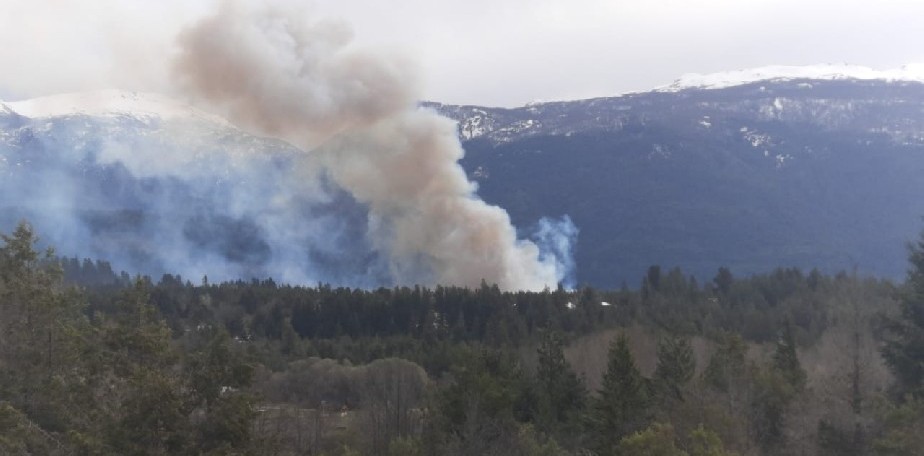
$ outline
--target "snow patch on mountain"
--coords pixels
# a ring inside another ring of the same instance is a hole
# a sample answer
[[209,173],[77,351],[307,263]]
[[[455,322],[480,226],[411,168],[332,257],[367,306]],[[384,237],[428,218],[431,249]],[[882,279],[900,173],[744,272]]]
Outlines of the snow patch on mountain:
[[225,119],[202,111],[192,106],[159,94],[139,92],[131,92],[116,90],[100,90],[85,92],[59,94],[20,101],[0,103],[0,114],[5,108],[23,116],[35,119],[77,116],[112,117],[156,118],[164,120],[201,121],[231,126]]
[[742,127],[740,130],[744,139],[751,144],[751,146],[755,148],[764,147],[771,145],[771,139],[769,135],[757,132],[746,127]]
[[488,114],[484,110],[476,109],[472,109],[473,115],[466,117],[459,127],[461,136],[465,139],[473,139],[484,135],[490,127],[485,119],[488,119]]
[[768,80],[846,80],[850,79],[865,80],[881,80],[893,82],[924,82],[924,64],[908,64],[896,69],[878,70],[865,66],[845,64],[823,64],[804,66],[767,66],[750,69],[707,74],[693,73],[685,74],[671,84],[654,89],[657,92],[676,92],[688,89],[720,89]]

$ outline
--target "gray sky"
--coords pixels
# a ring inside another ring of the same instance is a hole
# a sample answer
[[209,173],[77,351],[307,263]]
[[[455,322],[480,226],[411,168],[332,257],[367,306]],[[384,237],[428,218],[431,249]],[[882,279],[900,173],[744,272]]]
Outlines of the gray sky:
[[[683,73],[724,71],[767,65],[796,65],[843,62],[883,69],[924,61],[924,0],[470,0],[463,1],[417,0],[317,0],[304,3],[306,17],[339,18],[353,25],[358,45],[396,48],[418,62],[426,98],[442,102],[510,106],[536,101],[606,96],[668,84]],[[70,91],[104,88],[171,92],[166,67],[177,31],[214,8],[214,0],[0,0],[0,68],[0,97],[7,100]]]

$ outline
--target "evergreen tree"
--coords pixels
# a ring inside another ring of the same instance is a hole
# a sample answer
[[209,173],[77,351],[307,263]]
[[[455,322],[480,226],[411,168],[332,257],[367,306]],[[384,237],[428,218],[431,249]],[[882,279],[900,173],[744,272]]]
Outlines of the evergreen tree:
[[682,388],[693,378],[696,368],[696,364],[691,345],[686,338],[678,337],[665,337],[659,341],[657,353],[658,359],[654,377],[655,385],[663,399],[674,399],[683,400]]
[[791,403],[804,388],[807,376],[799,361],[790,323],[787,320],[780,332],[770,369],[763,369],[755,379],[755,392],[752,403],[754,414],[753,418],[755,438],[765,451],[775,450],[785,443],[784,426]]
[[50,250],[42,254],[34,249],[38,240],[31,226],[22,222],[11,235],[0,235],[4,244],[0,248],[0,403],[5,403],[11,417],[15,417],[15,421],[28,423],[39,434],[54,440],[53,434],[86,425],[81,409],[87,397],[83,381],[89,374],[81,358],[86,348],[85,337],[88,330],[88,323],[82,314],[83,303],[71,290],[63,286],[61,269]]
[[583,383],[573,371],[564,357],[562,336],[557,332],[549,331],[544,334],[538,349],[537,384],[537,390],[539,402],[537,405],[540,424],[548,431],[560,430],[565,431],[564,424],[574,421],[575,416],[583,409],[586,393]]
[[796,344],[792,332],[792,324],[787,320],[784,324],[776,344],[776,350],[773,357],[773,366],[796,391],[800,391],[804,388],[807,377],[805,370],[802,367],[797,355]]
[[453,383],[441,391],[438,399],[446,428],[455,431],[467,424],[478,423],[486,420],[508,422],[523,413],[524,403],[522,395],[527,392],[523,371],[516,360],[504,352],[485,349],[471,349],[461,353],[452,371]]
[[883,349],[883,355],[902,389],[918,397],[924,397],[924,231],[918,241],[909,245],[909,258],[910,266],[904,287],[900,290],[900,318],[891,321],[888,327],[889,333]]
[[765,452],[771,453],[779,449],[784,442],[784,427],[786,415],[789,405],[795,396],[795,391],[789,379],[784,376],[782,372],[775,368],[760,370],[754,378],[754,389],[751,399],[751,414],[750,418],[752,438],[758,443]]
[[282,353],[291,357],[296,358],[303,356],[305,351],[301,338],[295,330],[290,317],[285,317],[282,322],[281,335],[281,351]]
[[452,383],[439,391],[436,400],[438,413],[433,423],[438,427],[431,432],[428,438],[449,441],[455,447],[452,452],[433,449],[433,454],[485,454],[489,448],[499,445],[515,431],[518,421],[525,421],[532,405],[528,382],[516,359],[501,351],[473,349],[462,353],[452,370]]
[[152,369],[164,369],[177,360],[170,346],[170,330],[150,302],[150,293],[149,284],[139,278],[132,287],[124,290],[116,300],[114,308],[106,314],[99,316],[99,334],[102,345],[101,359],[105,364],[99,368],[111,368],[117,376],[125,378],[140,368]]
[[594,402],[591,414],[591,422],[593,437],[598,454],[614,454],[621,440],[625,437],[644,428],[648,421],[648,394],[646,381],[642,376],[636,365],[628,346],[628,338],[624,335],[620,335],[611,343],[608,353],[608,362],[599,396]]
[[181,393],[183,388],[179,379],[168,372],[156,369],[141,367],[130,374],[126,384],[119,389],[124,396],[113,411],[114,415],[114,423],[106,428],[108,448],[115,454],[137,455],[152,454],[184,454],[185,450],[192,449],[193,444],[190,440],[189,412]]
[[719,294],[724,295],[728,294],[734,281],[734,277],[730,271],[727,267],[719,267],[717,274],[713,280],[714,285],[715,283],[716,290]]
[[744,381],[747,369],[746,360],[747,346],[745,341],[738,334],[731,334],[722,337],[718,346],[711,357],[703,375],[705,380],[708,385],[722,392],[729,392],[733,387],[740,386]]
[[254,368],[233,349],[231,336],[222,328],[206,327],[196,333],[192,346],[186,350],[188,354],[185,361],[185,389],[188,393],[186,406],[195,412],[191,423],[195,445],[200,453],[215,451],[223,454],[233,449],[245,450],[251,442],[252,423],[255,418],[255,398],[245,391],[252,383]]

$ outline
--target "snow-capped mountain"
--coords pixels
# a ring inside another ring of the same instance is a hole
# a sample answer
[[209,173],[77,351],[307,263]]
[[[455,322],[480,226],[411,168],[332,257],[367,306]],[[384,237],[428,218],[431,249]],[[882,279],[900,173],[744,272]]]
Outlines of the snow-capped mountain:
[[[646,92],[630,93],[617,96],[582,100],[532,103],[520,108],[500,108],[432,103],[426,105],[459,122],[460,136],[464,141],[482,137],[495,142],[507,142],[538,134],[566,135],[591,129],[618,129],[647,106],[652,106],[655,111],[664,109],[676,100],[698,101],[702,106],[715,105],[729,94],[739,94],[738,101],[752,106],[740,106],[744,109],[758,109],[765,118],[775,116],[781,119],[821,123],[843,117],[838,115],[880,102],[889,103],[896,94],[887,94],[888,100],[878,100],[885,87],[893,91],[907,86],[912,92],[924,82],[924,64],[912,64],[891,70],[875,70],[867,67],[846,65],[774,66],[709,74],[685,74],[671,84]],[[823,84],[823,90],[812,90],[816,84]],[[811,100],[807,103],[792,103],[800,99]],[[729,89],[713,94],[709,90]],[[790,107],[784,114],[784,104]],[[831,92],[840,91],[841,96]]]
[[762,81],[789,81],[803,79],[820,81],[843,80],[873,80],[887,82],[924,82],[924,64],[908,64],[896,69],[877,70],[864,66],[845,64],[825,64],[821,65],[795,66],[774,65],[734,71],[705,74],[693,73],[685,74],[669,85],[654,90],[664,92],[675,92],[688,89],[718,89],[744,85]]
[[4,109],[29,118],[53,118],[77,116],[98,117],[128,117],[161,121],[206,122],[225,127],[232,127],[229,123],[219,116],[206,113],[192,106],[163,95],[152,93],[129,92],[116,90],[101,90],[85,92],[60,94],[7,103],[0,107],[0,114]]
[[[856,271],[897,278],[905,272],[905,242],[918,235],[924,210],[924,90],[917,66],[883,72],[848,66],[774,67],[704,76],[685,76],[665,88],[607,98],[534,104],[514,109],[426,104],[457,121],[467,154],[462,163],[486,200],[507,209],[518,227],[532,226],[543,214],[569,214],[580,230],[576,253],[578,281],[606,287],[635,283],[649,265],[680,266],[705,281],[722,265],[741,275],[786,266]],[[115,267],[142,272],[175,271],[195,280],[206,272],[212,278],[257,276],[302,282],[318,280],[355,285],[387,284],[387,273],[365,240],[366,211],[322,177],[294,165],[296,150],[282,142],[250,136],[217,117],[160,95],[106,91],[0,104],[0,230],[6,231],[24,217],[61,253],[113,260]]]
[[617,286],[623,281],[634,284],[648,265],[681,266],[701,279],[710,279],[720,265],[742,273],[766,271],[779,266],[817,267],[831,271],[852,269],[899,279],[905,271],[905,242],[916,237],[924,210],[924,107],[924,85],[920,65],[882,72],[852,66],[816,66],[812,67],[774,67],[704,76],[684,76],[670,86],[642,93],[567,102],[537,103],[513,109],[472,106],[428,105],[459,122],[459,132],[468,154],[463,162],[486,201],[506,207],[519,227],[527,225],[543,213],[569,213],[581,231],[576,254],[579,280],[598,285]]

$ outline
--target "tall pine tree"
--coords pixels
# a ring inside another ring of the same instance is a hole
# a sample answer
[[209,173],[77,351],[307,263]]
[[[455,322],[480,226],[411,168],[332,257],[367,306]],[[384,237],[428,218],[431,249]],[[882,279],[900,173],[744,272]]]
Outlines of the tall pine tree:
[[795,391],[800,391],[804,388],[807,377],[805,370],[802,367],[797,355],[796,345],[792,331],[792,324],[787,320],[784,324],[777,341],[776,348],[773,358],[773,366],[784,378]]
[[683,400],[682,388],[693,379],[696,368],[696,363],[690,343],[687,339],[680,337],[665,337],[659,341],[657,354],[658,358],[657,365],[654,375],[654,383],[662,400]]
[[544,334],[537,352],[538,356],[538,363],[536,376],[538,401],[538,416],[540,424],[546,431],[551,432],[562,430],[563,424],[573,422],[573,418],[581,412],[584,406],[586,391],[582,382],[567,363],[563,351],[563,341],[560,334],[550,330]]
[[620,335],[611,343],[608,354],[608,365],[603,377],[602,387],[591,411],[591,425],[597,453],[602,455],[617,454],[620,441],[625,437],[644,428],[648,424],[649,418],[648,408],[649,402],[647,383],[637,367],[628,346],[628,338],[624,335]]
[[910,267],[905,284],[899,295],[901,305],[900,318],[890,321],[888,338],[883,350],[883,355],[903,391],[924,399],[924,232],[918,241],[909,245],[909,257]]

